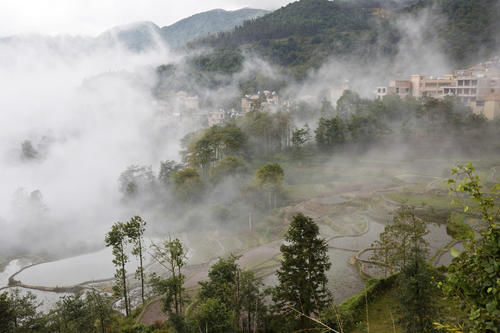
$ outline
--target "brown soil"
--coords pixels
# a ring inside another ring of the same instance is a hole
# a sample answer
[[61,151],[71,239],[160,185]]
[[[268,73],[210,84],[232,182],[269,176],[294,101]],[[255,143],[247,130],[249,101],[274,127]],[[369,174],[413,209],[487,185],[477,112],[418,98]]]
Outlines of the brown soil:
[[142,317],[141,323],[145,325],[151,325],[155,323],[156,322],[163,322],[167,320],[168,316],[163,312],[162,311],[162,305],[160,300],[155,300],[147,306]]

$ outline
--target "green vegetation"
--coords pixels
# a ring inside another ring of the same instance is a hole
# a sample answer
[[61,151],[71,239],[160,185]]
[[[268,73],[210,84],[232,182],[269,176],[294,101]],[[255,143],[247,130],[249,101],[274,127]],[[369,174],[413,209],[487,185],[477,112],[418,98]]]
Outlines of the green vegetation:
[[286,326],[289,330],[304,330],[312,326],[309,317],[317,315],[332,303],[332,293],[328,290],[326,273],[331,267],[327,252],[328,247],[326,241],[319,237],[319,229],[317,224],[310,218],[298,213],[293,219],[285,237],[286,244],[281,245],[280,250],[283,256],[280,267],[276,273],[279,283],[273,292],[273,299],[275,303],[275,311],[288,318]]
[[139,263],[136,274],[141,284],[141,297],[143,305],[144,303],[144,268],[143,264],[144,254],[144,235],[146,223],[140,216],[136,216],[126,223],[120,222],[116,222],[105,236],[105,243],[107,247],[111,247],[114,258],[112,263],[116,266],[115,281],[113,288],[115,296],[123,296],[125,312],[128,317],[130,310],[130,305],[129,292],[127,284],[127,277],[126,265],[129,260],[129,256],[127,253],[127,245],[131,244],[133,247],[130,253],[139,259]]
[[133,246],[131,254],[135,256],[139,259],[139,264],[136,272],[136,276],[139,280],[141,284],[141,297],[143,306],[145,301],[144,294],[145,289],[144,284],[144,265],[143,267],[144,255],[145,249],[143,236],[145,231],[146,222],[139,216],[135,216],[128,222],[124,226],[124,232],[129,241]]
[[284,172],[280,165],[276,163],[271,163],[273,164],[268,164],[257,170],[256,176],[256,180],[257,186],[263,190],[268,193],[268,208],[277,208],[277,198],[278,194],[281,190],[282,182],[283,182]]
[[[479,178],[475,173],[475,169],[470,163],[464,167],[460,165],[452,170],[455,178],[449,180],[453,191],[469,195],[477,205],[476,212],[480,214],[482,220],[487,223],[485,230],[481,232],[481,237],[465,240],[465,251],[456,258],[449,269],[450,276],[444,284],[444,291],[461,306],[468,316],[464,321],[465,327],[469,332],[497,332],[500,325],[500,288],[499,284],[500,268],[500,259],[498,255],[500,248],[500,208],[497,200],[500,193],[500,183],[488,189],[484,189]],[[464,210],[468,211],[471,207],[465,205]]]
[[[370,9],[345,2],[331,2],[320,0],[303,0],[288,5],[260,18],[248,21],[233,31],[220,33],[197,42],[195,45],[207,45],[221,49],[229,48],[251,50],[273,63],[290,70],[295,77],[303,79],[311,68],[318,68],[328,56],[334,55],[344,57],[354,54],[360,56],[364,54],[366,58],[379,52],[389,54],[396,49],[390,49],[391,43],[397,42],[397,36],[388,23],[372,15]],[[385,28],[386,34],[377,33],[377,28]]]
[[447,226],[447,233],[457,240],[462,240],[471,239],[474,237],[474,233],[472,229],[471,225],[466,222],[467,218],[468,217],[464,214],[452,213],[449,219]]
[[456,66],[461,66],[468,65],[477,58],[478,51],[484,52],[483,56],[488,57],[494,54],[497,48],[497,42],[496,37],[500,30],[499,20],[500,14],[500,8],[496,0],[471,1],[469,0],[421,0],[409,8],[410,13],[415,14],[432,6],[441,16],[432,17],[432,21],[427,23],[429,28],[425,31],[426,39],[430,42],[436,42],[441,43],[443,49]]
[[[192,296],[189,300],[183,287],[184,276],[181,270],[186,262],[185,247],[177,238],[155,247],[155,257],[170,273],[165,277],[156,274],[151,281],[155,292],[161,296],[165,311],[170,314],[167,323],[146,327],[135,322],[140,307],[120,319],[111,307],[111,300],[95,292],[63,298],[49,314],[43,315],[37,312],[38,303],[33,295],[5,294],[0,295],[0,312],[13,326],[17,320],[19,328],[38,327],[40,332],[55,329],[61,332],[88,331],[161,332],[165,330],[177,332],[246,332],[260,331],[285,332],[296,328],[309,329],[324,327],[346,332],[361,332],[365,329],[375,332],[433,332],[438,327],[465,329],[475,332],[495,332],[498,322],[497,268],[498,238],[498,185],[484,191],[472,165],[454,169],[455,178],[449,181],[460,193],[471,193],[475,205],[466,207],[465,211],[476,210],[486,224],[479,238],[471,238],[471,230],[464,227],[465,214],[452,214],[451,222],[458,238],[464,235],[465,250],[448,268],[437,270],[429,266],[425,259],[427,245],[423,238],[426,232],[426,225],[411,206],[401,206],[391,223],[387,225],[376,246],[387,251],[380,251],[378,260],[389,267],[392,275],[385,279],[367,281],[364,291],[337,306],[331,306],[331,293],[326,287],[326,272],[330,267],[326,242],[319,237],[319,226],[310,218],[301,214],[294,216],[285,237],[286,243],[281,246],[281,256],[271,256],[264,262],[252,262],[253,270],[243,270],[238,263],[238,257],[232,256],[220,259],[210,268],[207,281],[200,282],[200,289],[189,291]],[[255,272],[271,269],[276,266],[278,258],[281,264],[277,274],[279,283],[277,287],[266,292]],[[106,238],[111,245],[113,231],[126,230],[125,224],[116,223]],[[268,295],[272,295],[273,305],[268,308],[263,300]],[[123,238],[122,242],[135,242],[126,235],[118,233]],[[448,278],[442,275],[443,270],[449,273]],[[120,263],[117,272],[122,272]]]
[[179,21],[169,26],[161,27],[161,35],[172,48],[181,47],[185,44],[195,39],[219,32],[230,30],[248,20],[264,15],[267,11],[258,9],[246,8],[234,11],[226,11],[218,9],[200,13]]
[[126,270],[125,266],[129,259],[125,249],[126,243],[125,225],[121,222],[116,222],[112,227],[111,231],[105,236],[105,242],[107,247],[111,246],[114,258],[112,263],[117,267],[115,275],[115,282],[113,289],[115,295],[123,296],[125,312],[128,317],[130,310],[129,295],[128,295],[126,275]]
[[[500,9],[495,0],[489,0],[480,2],[469,0],[423,0],[402,9],[395,4],[377,1],[346,1],[302,0],[290,4],[267,15],[256,19],[247,21],[233,31],[220,33],[195,42],[190,47],[211,46],[217,50],[211,57],[217,58],[218,50],[237,50],[251,50],[295,77],[301,79],[305,78],[310,70],[319,68],[328,57],[334,56],[338,59],[349,59],[356,58],[357,62],[370,61],[380,56],[393,60],[398,53],[398,43],[403,36],[398,27],[402,20],[422,15],[430,8],[434,11],[425,25],[423,36],[425,42],[440,45],[453,64],[459,67],[469,65],[480,56],[492,56],[496,50],[496,37],[500,29],[499,23]],[[231,63],[219,63],[218,71],[228,73],[237,71],[238,67]],[[377,7],[387,7],[377,12]]]

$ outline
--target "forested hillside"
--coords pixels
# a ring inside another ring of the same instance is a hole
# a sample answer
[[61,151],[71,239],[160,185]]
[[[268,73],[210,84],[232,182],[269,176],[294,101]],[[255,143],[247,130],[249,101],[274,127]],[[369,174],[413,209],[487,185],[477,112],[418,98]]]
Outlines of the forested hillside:
[[260,18],[248,21],[231,32],[224,32],[193,43],[192,47],[209,46],[219,49],[256,53],[272,63],[278,65],[299,79],[305,77],[309,70],[320,67],[328,57],[333,56],[338,59],[349,59],[367,63],[379,58],[389,59],[396,57],[400,49],[399,42],[403,36],[402,28],[421,29],[422,39],[425,43],[434,43],[448,58],[453,67],[467,66],[480,58],[488,57],[497,49],[497,40],[500,18],[498,2],[493,0],[480,1],[464,0],[431,0],[395,2],[385,2],[384,8],[378,8],[383,2],[367,0],[353,1],[302,0],[290,4]]
[[169,26],[161,27],[161,35],[171,47],[179,47],[192,40],[223,31],[230,30],[246,21],[263,15],[269,12],[265,10],[248,8],[244,8],[236,11],[226,11],[221,9],[217,9],[197,14],[179,21]]
[[[331,2],[324,0],[305,0],[292,3],[263,17],[246,22],[232,32],[221,33],[198,42],[197,45],[209,46],[225,49],[235,49],[239,48],[256,53],[275,64],[291,70],[296,77],[303,77],[309,69],[319,67],[328,56],[335,55],[342,57],[351,57],[353,54],[365,58],[372,56],[378,53],[391,54],[395,51],[391,46],[397,42],[398,35],[387,25],[387,21],[372,15],[372,9],[356,4],[352,4],[345,2]],[[385,24],[384,35],[379,34],[376,30],[381,29]]]
[[441,15],[434,15],[425,32],[427,38],[431,41],[441,43],[443,51],[454,61],[457,66],[464,66],[473,63],[478,57],[487,58],[491,56],[493,52],[497,51],[498,47],[500,28],[500,3],[496,0],[483,0],[479,1],[467,0],[422,0],[412,6],[407,10],[414,15],[418,14],[427,9],[428,9]]

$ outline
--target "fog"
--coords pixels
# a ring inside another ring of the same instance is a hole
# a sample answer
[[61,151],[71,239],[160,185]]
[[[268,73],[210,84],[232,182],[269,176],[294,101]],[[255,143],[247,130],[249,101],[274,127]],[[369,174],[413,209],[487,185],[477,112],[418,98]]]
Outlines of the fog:
[[[157,117],[151,92],[156,80],[154,72],[156,66],[172,59],[167,49],[160,47],[148,52],[134,53],[117,45],[110,48],[99,48],[79,54],[71,41],[67,49],[42,43],[7,43],[0,43],[0,84],[2,91],[0,98],[0,182],[2,186],[0,193],[0,211],[2,230],[0,243],[2,249],[29,249],[53,254],[54,247],[59,250],[90,246],[102,245],[104,232],[112,222],[120,218],[118,180],[120,173],[130,164],[158,165],[159,159],[178,158],[178,139],[171,134],[163,131]],[[32,159],[23,158],[22,143],[29,140],[37,156]]]
[[3,0],[0,4],[0,37],[18,34],[40,33],[45,34],[66,34],[95,36],[109,27],[140,21],[152,21],[162,26],[169,25],[179,20],[197,13],[218,8],[229,10],[235,10],[244,7],[273,10],[289,2],[285,0],[213,0],[206,2],[191,0],[179,2],[156,0],[144,0],[140,2],[132,0],[73,0],[69,2],[65,0]]
[[[444,53],[443,47],[439,39],[430,42],[425,30],[433,21],[446,19],[436,11],[425,9],[418,16],[409,15],[401,16],[396,20],[395,25],[401,34],[401,38],[397,45],[397,53],[393,58],[376,53],[371,58],[360,60],[355,56],[348,60],[344,60],[332,57],[316,71],[311,71],[303,84],[290,86],[286,94],[293,96],[307,96],[316,100],[327,99],[334,104],[345,89],[351,89],[366,98],[374,98],[376,87],[387,86],[390,80],[408,80],[411,74],[420,74],[431,76],[439,76],[452,73],[455,69]],[[378,31],[382,36],[388,32],[381,29]]]
[[[183,124],[162,112],[165,107],[176,110],[175,90],[164,94],[160,106],[155,99],[158,87],[156,67],[163,64],[176,64],[179,68],[174,85],[187,87],[199,96],[208,111],[238,101],[239,83],[253,73],[263,73],[272,80],[291,82],[281,94],[284,99],[305,99],[318,104],[325,97],[334,105],[346,86],[368,98],[373,98],[375,87],[387,84],[388,79],[404,79],[413,74],[445,74],[452,70],[439,45],[424,42],[422,30],[430,21],[430,11],[416,17],[407,17],[397,22],[403,36],[395,63],[379,55],[369,61],[358,62],[331,58],[319,69],[310,73],[306,80],[295,84],[277,68],[254,54],[246,53],[242,72],[233,75],[216,77],[223,83],[215,88],[193,81],[189,74],[190,69],[182,55],[172,53],[161,43],[140,52],[131,50],[117,42],[96,44],[84,37],[59,37],[55,39],[31,38],[0,42],[0,152],[0,223],[3,231],[0,235],[0,250],[8,254],[26,252],[65,256],[96,250],[103,246],[104,235],[115,221],[128,219],[131,215],[142,214],[153,226],[161,224],[163,232],[171,232],[181,224],[194,229],[201,222],[219,226],[222,220],[210,212],[193,209],[175,220],[157,205],[166,205],[170,199],[169,194],[153,192],[140,204],[134,205],[123,201],[119,180],[120,175],[131,165],[144,166],[156,176],[159,172],[160,161],[169,160],[181,161],[181,137],[199,128],[199,123]],[[216,186],[201,202],[224,205],[238,195],[242,181],[229,178]],[[390,155],[405,160],[411,153],[406,145],[391,147]],[[383,147],[363,155],[368,158],[388,153]],[[251,209],[242,204],[236,212],[245,215]],[[307,120],[313,129],[316,117]],[[455,148],[450,144],[446,149]]]

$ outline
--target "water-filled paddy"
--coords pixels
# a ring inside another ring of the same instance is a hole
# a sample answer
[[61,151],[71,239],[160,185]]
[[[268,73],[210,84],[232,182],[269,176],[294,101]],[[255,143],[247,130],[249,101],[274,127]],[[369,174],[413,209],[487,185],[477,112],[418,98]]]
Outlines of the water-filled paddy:
[[[45,286],[50,287],[76,285],[85,282],[112,278],[115,272],[115,268],[112,262],[113,258],[112,252],[110,248],[106,248],[100,251],[88,254],[33,266],[23,271],[14,278],[27,285]],[[126,267],[127,271],[131,273],[138,267],[135,258],[131,258]]]
[[21,263],[21,260],[17,259],[10,261],[2,272],[0,272],[0,288],[5,287],[8,285],[8,281],[10,276],[17,272],[23,267]]

